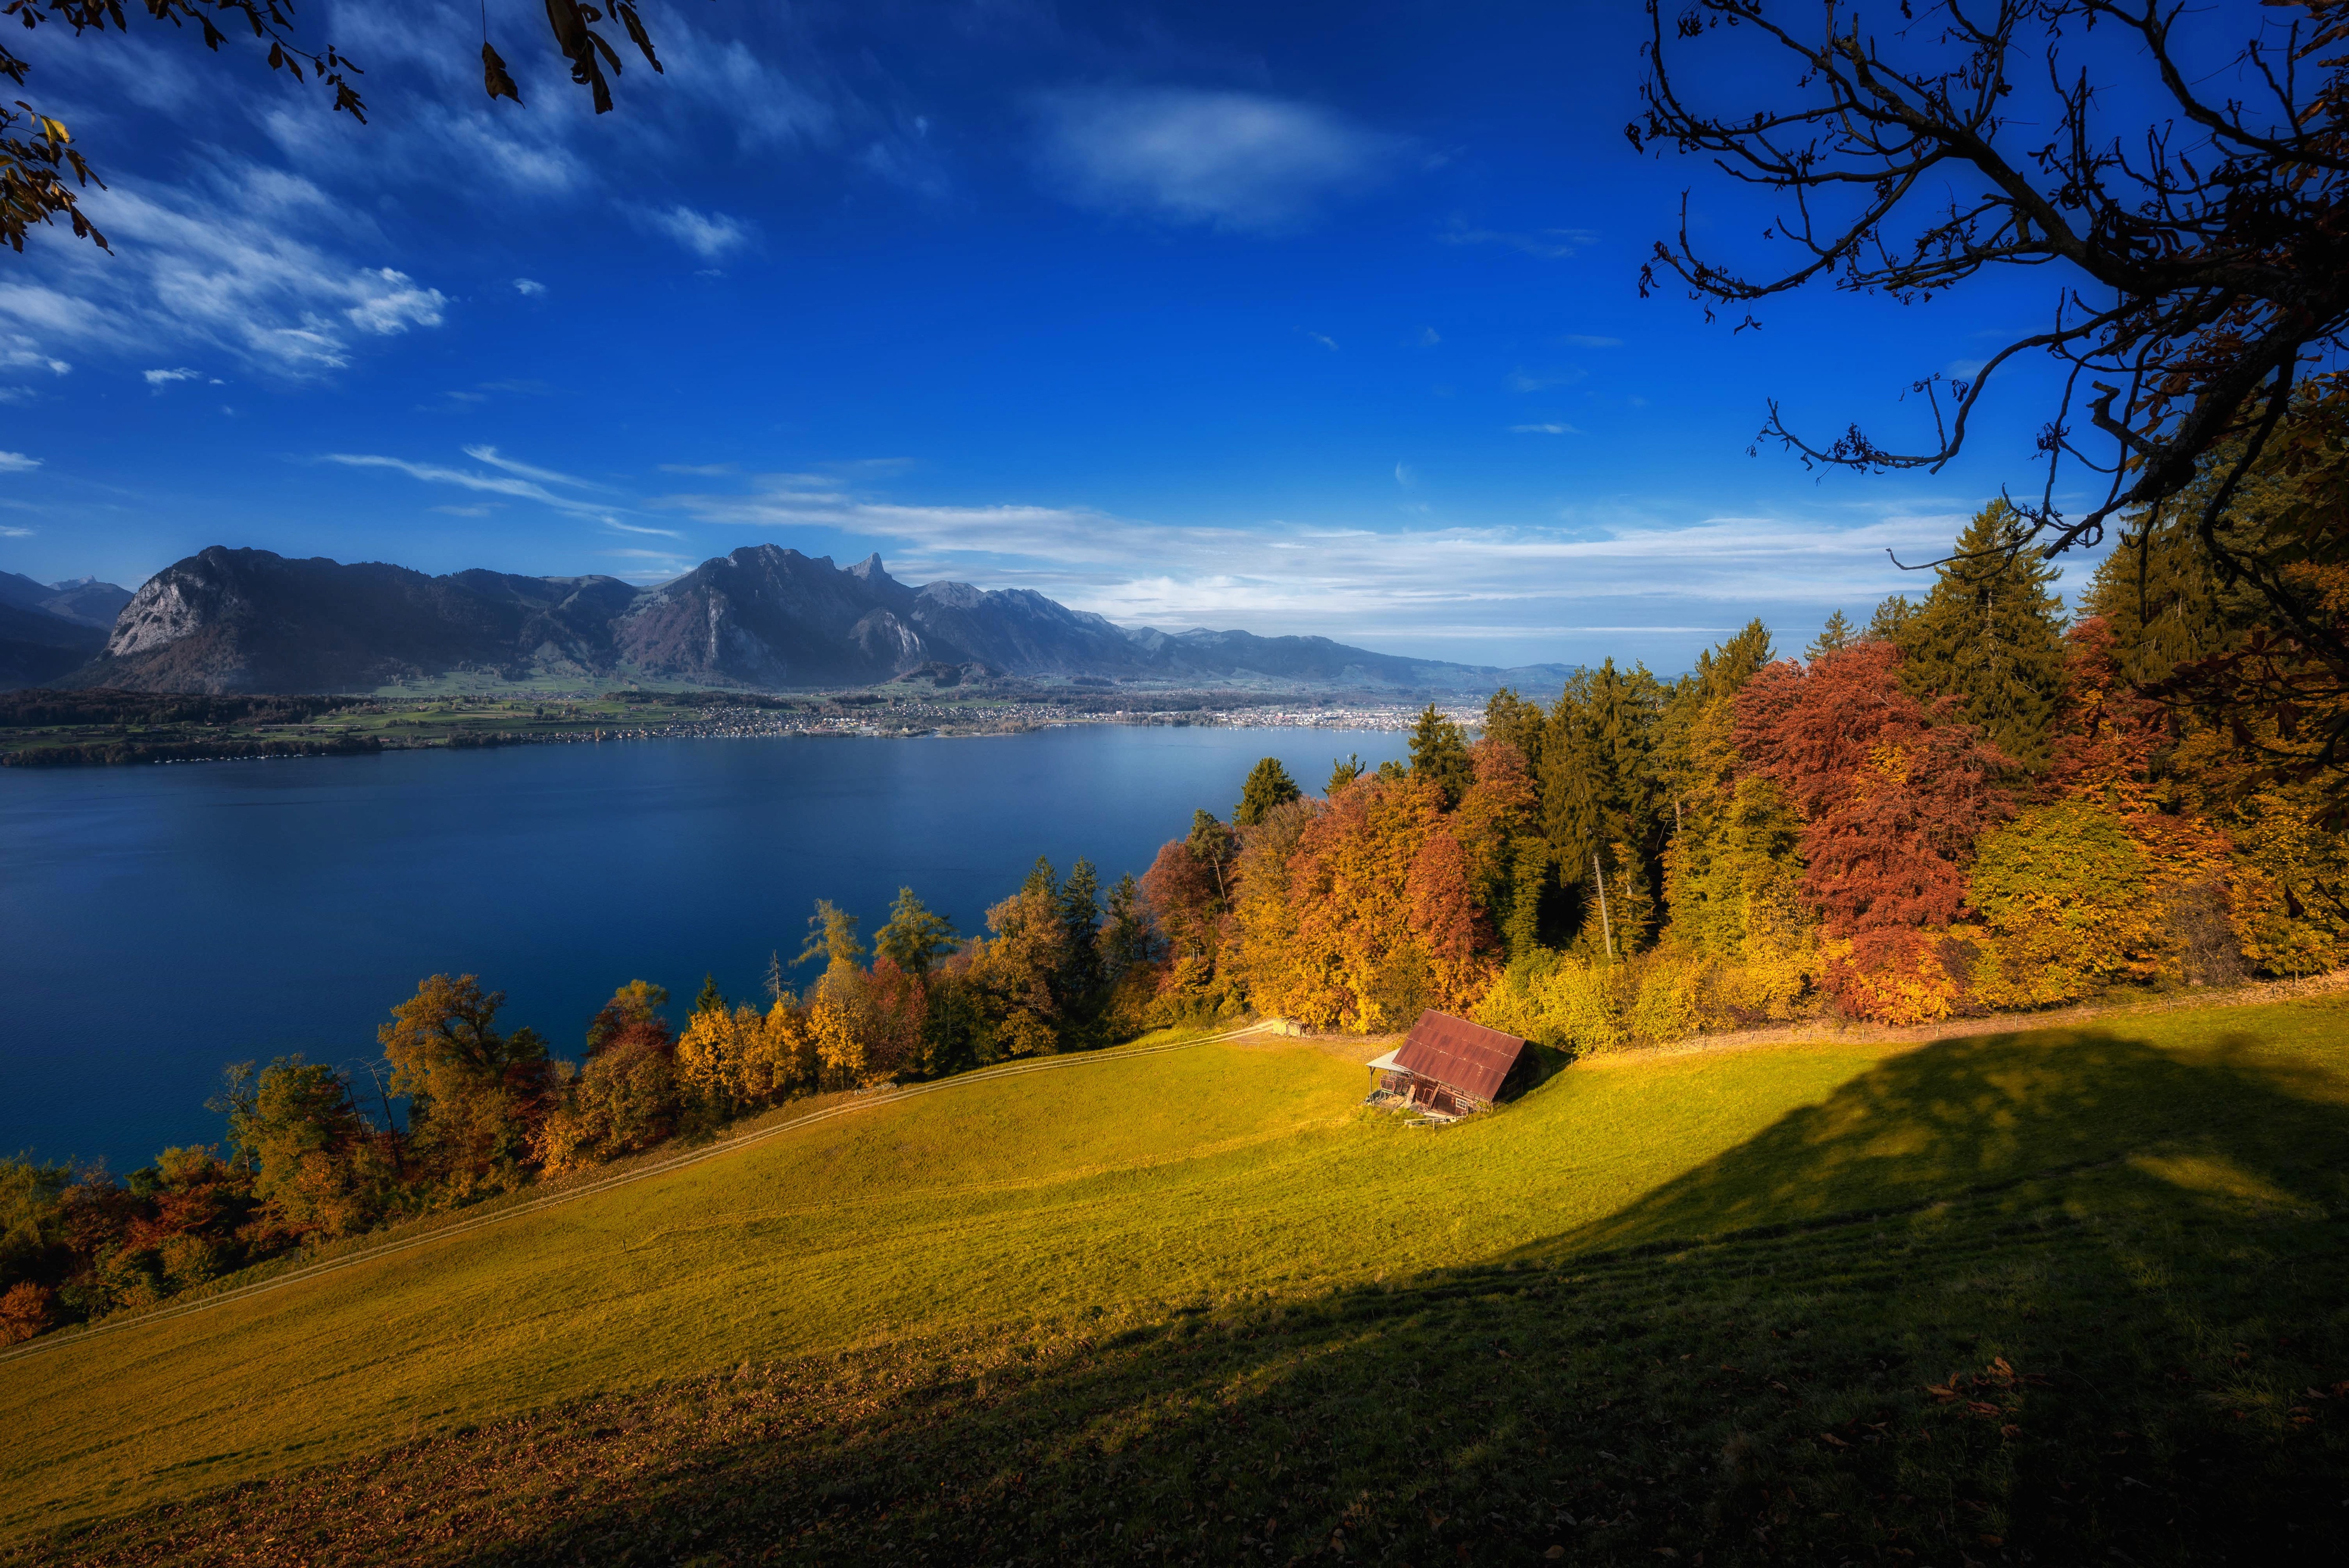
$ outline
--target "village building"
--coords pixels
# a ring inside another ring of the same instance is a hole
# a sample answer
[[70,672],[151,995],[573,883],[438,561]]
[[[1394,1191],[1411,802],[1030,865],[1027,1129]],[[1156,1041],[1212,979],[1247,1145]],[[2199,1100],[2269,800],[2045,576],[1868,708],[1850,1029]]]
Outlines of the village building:
[[1423,1011],[1400,1047],[1367,1064],[1374,1078],[1370,1103],[1409,1107],[1437,1119],[1454,1119],[1486,1108],[1524,1087],[1538,1069],[1538,1054],[1522,1038],[1430,1009]]

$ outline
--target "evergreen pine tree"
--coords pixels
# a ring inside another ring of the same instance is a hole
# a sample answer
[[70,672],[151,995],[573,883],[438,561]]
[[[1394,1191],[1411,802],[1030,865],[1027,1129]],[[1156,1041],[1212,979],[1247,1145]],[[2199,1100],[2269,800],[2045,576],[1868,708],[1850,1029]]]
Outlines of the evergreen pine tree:
[[932,911],[907,887],[902,887],[892,906],[890,920],[875,934],[874,947],[877,955],[887,957],[904,972],[918,976],[926,975],[936,959],[955,947],[958,936],[948,920]]
[[1806,662],[1814,662],[1826,655],[1837,651],[1857,639],[1858,633],[1839,607],[1830,616],[1825,624],[1819,636],[1806,648]]
[[2124,675],[2133,681],[2159,681],[2177,667],[2238,645],[2255,619],[2240,594],[2226,592],[2179,513],[2193,517],[2201,508],[2192,496],[2152,526],[2121,537],[2121,546],[2098,565],[2084,607],[2088,615],[2102,615],[2112,629],[2112,647]]
[[1918,603],[1903,594],[1892,594],[1882,601],[1874,611],[1866,634],[1869,639],[1891,642],[1898,646],[1919,611]]
[[1366,769],[1366,765],[1358,754],[1350,754],[1345,758],[1334,759],[1330,778],[1325,789],[1325,797],[1333,797],[1361,776]]
[[2061,598],[2051,589],[2058,570],[2023,544],[2024,524],[2002,499],[1982,510],[1961,535],[1951,559],[1940,567],[1932,591],[1895,638],[1903,655],[1900,676],[1903,687],[1921,702],[1952,695],[1962,700],[1961,717],[2003,754],[2034,769],[2045,767],[2063,687],[2064,618]]
[[1413,776],[1433,780],[1442,790],[1445,809],[1455,807],[1475,778],[1474,761],[1464,737],[1458,724],[1442,716],[1432,701],[1421,715],[1409,743]]
[[704,985],[697,997],[692,1011],[696,1014],[714,1011],[723,1013],[726,1007],[726,1003],[714,979],[714,973],[706,973]]
[[1278,758],[1266,757],[1256,765],[1245,782],[1242,801],[1235,808],[1234,825],[1241,827],[1256,826],[1273,810],[1301,798],[1301,791]]
[[1080,1008],[1088,1004],[1102,979],[1098,939],[1102,915],[1097,872],[1090,861],[1081,857],[1073,867],[1059,896],[1068,961],[1062,978],[1071,1006]]

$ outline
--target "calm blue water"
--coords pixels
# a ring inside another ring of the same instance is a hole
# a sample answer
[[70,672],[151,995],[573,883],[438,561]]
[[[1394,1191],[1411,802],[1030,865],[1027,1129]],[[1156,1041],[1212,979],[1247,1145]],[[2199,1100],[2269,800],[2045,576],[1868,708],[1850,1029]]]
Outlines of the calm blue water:
[[532,1024],[575,1057],[587,1019],[616,985],[643,976],[688,1002],[709,970],[730,996],[756,995],[771,950],[797,954],[813,900],[825,896],[862,915],[868,937],[904,883],[970,934],[1041,853],[1062,870],[1088,856],[1109,880],[1142,869],[1200,806],[1226,817],[1255,759],[1274,754],[1309,791],[1326,780],[1333,756],[1358,750],[1372,764],[1404,752],[1401,734],[1088,726],[1013,737],[898,740],[792,738],[539,746],[492,751],[120,769],[0,771],[0,1152],[105,1160],[119,1172],[145,1162],[162,1145],[219,1139],[218,1120],[202,1109],[223,1062],[294,1051],[352,1066],[375,1055],[374,1026],[429,972],[473,972],[510,995],[505,1024]]

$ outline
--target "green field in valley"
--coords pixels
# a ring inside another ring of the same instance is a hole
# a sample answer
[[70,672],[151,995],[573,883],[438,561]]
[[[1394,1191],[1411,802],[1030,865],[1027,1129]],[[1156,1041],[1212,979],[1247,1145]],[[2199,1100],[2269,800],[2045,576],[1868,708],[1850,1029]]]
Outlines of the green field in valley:
[[1217,1043],[945,1088],[258,1295],[0,1361],[0,1522],[17,1556],[128,1562],[1237,1560],[1751,1561],[2246,1561],[2349,1519],[2349,1003],[2329,1000],[2119,1016],[2096,1027],[1978,1036],[1918,1047],[1824,1044],[1583,1061],[1496,1113],[1435,1132],[1358,1109],[1363,1057],[1291,1039]]

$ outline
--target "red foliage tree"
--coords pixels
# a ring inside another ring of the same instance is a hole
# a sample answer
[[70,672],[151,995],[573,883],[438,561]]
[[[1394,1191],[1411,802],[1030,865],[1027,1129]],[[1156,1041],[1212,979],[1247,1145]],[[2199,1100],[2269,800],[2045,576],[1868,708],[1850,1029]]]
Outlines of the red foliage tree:
[[1149,909],[1177,958],[1210,956],[1216,950],[1218,923],[1223,912],[1223,898],[1213,861],[1195,853],[1185,840],[1166,841],[1141,882]]
[[1807,666],[1787,660],[1761,670],[1737,699],[1735,743],[1752,767],[1785,791],[1803,817],[1804,885],[1834,938],[1872,931],[1944,927],[1964,908],[1965,872],[1978,834],[2013,813],[2002,776],[2013,764],[1966,725],[1950,719],[1948,699],[1929,711],[1902,691],[1898,677],[1899,650],[1888,642],[1871,639],[1825,655]]

